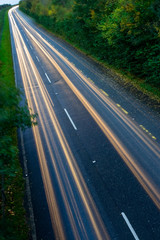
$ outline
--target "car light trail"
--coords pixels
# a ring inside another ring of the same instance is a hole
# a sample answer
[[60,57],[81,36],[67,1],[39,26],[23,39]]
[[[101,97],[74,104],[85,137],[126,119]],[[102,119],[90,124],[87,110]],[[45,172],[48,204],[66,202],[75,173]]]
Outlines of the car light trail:
[[150,169],[150,162],[146,161],[142,163],[145,164],[145,167],[141,166],[141,163],[135,158],[130,150],[126,146],[127,140],[124,144],[116,134],[109,126],[107,123],[90,103],[87,98],[83,96],[79,90],[68,77],[57,62],[53,58],[47,47],[55,53],[68,67],[83,84],[88,90],[97,100],[102,106],[108,110],[127,132],[132,137],[133,141],[138,142],[140,147],[145,149],[144,150],[151,159],[154,160],[155,165],[160,165],[159,161],[160,157],[160,148],[127,116],[128,114],[122,112],[120,108],[107,97],[93,84],[65,57],[60,53],[38,33],[29,25],[17,14],[17,18],[21,23],[26,32],[43,53],[57,70],[62,77],[93,118],[110,141],[119,154],[133,173],[157,206],[160,210],[160,189],[159,185],[160,181],[160,177],[159,173],[154,173],[158,183],[155,183],[152,179],[149,172],[144,169],[146,168]]
[[[64,61],[72,71],[87,88],[97,99],[102,105],[108,109],[121,124],[133,137],[134,140],[139,142],[140,146],[142,145],[148,153],[148,155],[154,155],[155,163],[159,165],[158,159],[160,159],[160,151],[159,147],[152,142],[141,130],[138,126],[132,122],[129,118],[122,113],[111,100],[105,97],[102,92],[97,89],[76,67],[72,64],[60,53],[54,48],[38,33],[30,26],[17,14],[17,18],[22,22],[20,23],[27,26],[30,30],[29,32],[26,27],[23,26],[26,32],[36,44],[57,70],[68,85],[76,95],[90,114],[94,119],[115,148],[120,155],[134,174],[155,203],[159,209],[160,207],[160,192],[159,185],[155,184],[152,179],[149,175],[140,164],[136,160],[116,135],[110,128],[88,101],[80,92],[71,81],[64,72],[51,55],[39,41],[30,33],[34,32],[35,35]],[[149,169],[149,163],[145,162],[146,165]],[[157,175],[158,182],[160,180],[159,174]]]
[[[39,114],[39,126],[32,127],[36,144],[42,176],[49,209],[53,227],[56,237],[56,239],[66,239],[64,225],[56,195],[55,195],[51,173],[47,163],[47,155],[51,160],[53,169],[56,176],[60,191],[70,224],[74,239],[91,239],[90,235],[97,239],[110,239],[95,205],[90,194],[81,174],[75,159],[64,135],[54,111],[54,104],[50,97],[42,79],[36,67],[15,21],[12,12],[17,8],[13,8],[9,13],[10,20],[12,28],[15,43],[17,47],[16,50],[26,97],[29,103],[29,107]],[[43,137],[45,140],[45,144],[47,145],[48,153],[44,149],[42,141]],[[75,194],[78,196],[79,202],[76,201]],[[35,91],[34,85],[38,86]],[[47,121],[51,122],[49,125]],[[85,226],[84,223],[84,217],[85,219]],[[54,137],[52,136],[54,131]],[[90,228],[88,230],[86,226]]]

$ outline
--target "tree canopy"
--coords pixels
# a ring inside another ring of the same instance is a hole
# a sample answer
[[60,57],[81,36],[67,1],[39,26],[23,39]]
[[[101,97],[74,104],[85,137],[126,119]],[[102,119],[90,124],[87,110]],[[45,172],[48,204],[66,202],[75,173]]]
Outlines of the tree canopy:
[[37,21],[43,24],[54,32],[64,36],[71,41],[78,44],[81,47],[88,50],[106,62],[133,74],[154,86],[159,86],[160,66],[160,6],[158,0],[93,0],[50,0],[46,1],[40,0],[25,0],[20,2],[20,9],[32,16],[36,18]]

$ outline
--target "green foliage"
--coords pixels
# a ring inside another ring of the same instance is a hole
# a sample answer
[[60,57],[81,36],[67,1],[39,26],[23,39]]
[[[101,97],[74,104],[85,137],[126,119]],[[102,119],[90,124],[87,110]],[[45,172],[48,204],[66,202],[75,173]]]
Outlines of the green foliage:
[[22,172],[22,170],[18,161],[17,161],[15,166],[16,170],[14,176],[10,177],[7,178],[5,182],[5,201],[6,199],[5,206],[5,214],[4,218],[0,217],[0,239],[11,240],[17,240],[28,239],[28,231],[29,231],[28,227],[26,223],[25,210],[23,205],[24,193],[24,182]]
[[44,7],[43,1],[37,0],[27,0],[20,3],[20,8],[24,11],[24,5],[30,2],[32,6],[36,6],[42,11],[31,11],[26,6],[25,11],[36,18],[39,22],[55,32],[61,35],[85,49],[92,54],[110,64],[133,74],[154,86],[159,87],[160,51],[160,46],[159,42],[160,38],[160,6],[158,0],[94,0],[77,0],[73,1],[69,0],[64,0],[60,1],[56,0],[49,1]]
[[115,65],[122,68],[135,74],[139,77],[143,78],[147,81],[150,81],[151,84],[159,84],[159,74],[157,70],[155,73],[155,68],[158,63],[157,59],[160,57],[159,38],[158,28],[157,28],[159,20],[160,19],[156,11],[153,6],[155,1],[137,1],[129,0],[131,1],[121,0],[120,2],[110,15],[105,15],[105,22],[101,22],[99,26],[102,34],[102,38],[107,40],[111,50],[112,50],[116,60]]
[[1,197],[0,201],[1,205],[0,226],[0,239],[6,239],[4,240],[15,239],[13,240],[27,239],[28,235],[28,229],[26,224],[24,208],[23,207],[23,198],[24,184],[22,174],[22,170],[18,159],[17,136],[16,129],[20,127],[22,130],[35,124],[35,114],[30,114],[27,104],[20,106],[21,100],[21,95],[18,89],[16,89],[15,84],[13,66],[12,59],[10,35],[9,29],[8,14],[8,8],[4,8],[0,12],[0,26],[1,30],[0,49],[0,181]]
[[11,4],[2,4],[4,5],[0,5],[0,11],[4,9],[5,11],[6,9],[6,8],[11,6]]
[[5,14],[5,19],[3,28],[3,32],[1,40],[0,51],[0,91],[0,161],[0,173],[12,174],[12,169],[14,169],[14,162],[16,158],[17,154],[17,147],[13,145],[13,130],[19,127],[23,129],[27,127],[31,127],[32,123],[34,123],[34,119],[36,115],[30,115],[27,105],[23,106],[24,107],[20,106],[20,99],[21,101],[20,92],[15,87],[13,67],[11,51],[11,43],[10,43],[8,21],[7,10]]

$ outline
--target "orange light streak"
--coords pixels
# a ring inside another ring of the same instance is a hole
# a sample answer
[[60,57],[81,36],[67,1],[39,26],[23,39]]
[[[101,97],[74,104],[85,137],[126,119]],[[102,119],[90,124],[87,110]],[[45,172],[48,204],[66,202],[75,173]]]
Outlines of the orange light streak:
[[[24,27],[25,31],[36,44],[57,70],[68,85],[85,107],[107,137],[133,173],[146,191],[160,210],[160,192],[159,187],[154,184],[152,180],[148,175],[139,165],[124,145],[113,132],[106,123],[88,101],[80,92],[71,81],[52,57],[45,48],[40,42],[38,42],[31,32],[35,32],[33,33],[54,52],[58,55],[79,78],[92,94],[106,107],[110,107],[113,115],[121,122],[122,126],[128,130],[133,137],[132,131],[136,135],[136,139],[139,138],[146,146],[149,149],[157,156],[157,159],[160,159],[160,150],[158,145],[157,145],[147,136],[144,133],[129,117],[122,113],[120,109],[118,109],[116,105],[108,98],[93,84],[66,58],[60,53],[49,43],[38,33],[30,26],[19,16],[18,16],[22,23],[28,27],[30,30],[29,32],[25,26]],[[142,143],[139,141],[140,145]]]
[[[65,192],[66,190],[63,185],[58,172],[53,153],[53,146],[55,151],[56,157],[60,159],[59,153],[55,146],[51,145],[49,139],[54,143],[54,140],[48,125],[48,133],[46,132],[47,126],[43,125],[47,121],[43,107],[41,103],[41,97],[42,97],[43,101],[45,104],[45,108],[48,112],[51,121],[53,125],[58,138],[65,157],[68,163],[79,193],[89,217],[96,235],[98,239],[109,238],[98,212],[88,190],[69,146],[57,119],[53,109],[54,105],[48,93],[32,59],[24,42],[22,37],[16,24],[13,20],[13,16],[10,16],[14,38],[14,40],[17,44],[18,47],[17,52],[20,67],[25,91],[30,107],[33,108],[32,97],[37,110],[43,115],[39,115],[40,122],[44,133],[46,142],[52,161],[56,174],[68,215],[70,219],[75,237],[75,239],[79,239],[78,233],[76,229],[75,223]],[[38,127],[34,127],[33,130],[41,168],[43,180],[52,221],[54,229],[54,224],[56,224],[56,229],[59,229],[57,233],[57,239],[65,239],[63,228],[54,193],[49,172],[46,162],[46,159]],[[85,226],[84,226],[76,203],[74,199],[74,195],[68,178],[66,178],[68,183],[68,189],[78,218],[83,230],[85,235]],[[39,88],[41,96],[36,95],[34,91],[33,84],[35,81]],[[60,168],[64,171],[63,163]],[[27,90],[30,88],[31,92]],[[67,177],[66,173],[64,177]]]

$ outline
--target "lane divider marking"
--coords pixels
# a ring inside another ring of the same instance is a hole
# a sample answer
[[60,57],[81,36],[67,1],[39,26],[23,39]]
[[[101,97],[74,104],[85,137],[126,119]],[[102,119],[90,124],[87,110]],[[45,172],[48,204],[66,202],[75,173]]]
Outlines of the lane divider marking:
[[30,48],[33,49],[33,48],[30,44]]
[[47,73],[45,73],[46,77],[51,84],[51,81],[48,76]]
[[67,110],[64,108],[64,110],[72,125],[75,130],[77,130],[77,128],[74,123]]
[[37,55],[36,57],[38,62],[40,62],[39,58],[38,57]]
[[138,236],[137,235],[130,222],[124,212],[121,213],[121,214],[127,225],[135,239],[135,240],[139,240]]
[[109,96],[108,92],[107,94],[103,89],[100,89],[104,95],[105,94],[108,98]]
[[116,104],[127,116],[128,114],[128,112],[123,108],[122,108],[120,104]]
[[157,140],[157,138],[156,137],[152,135],[153,134],[149,132],[143,125],[139,125],[143,130],[144,131],[149,135],[150,135],[151,138],[155,140]]
[[[87,79],[94,84],[94,81],[90,78]],[[81,71],[78,69],[81,73],[83,71]]]

